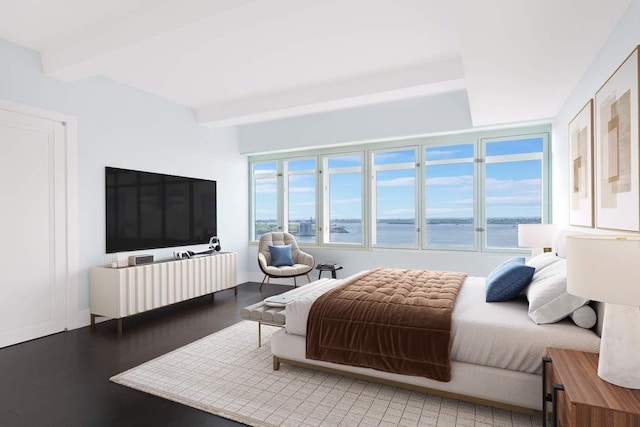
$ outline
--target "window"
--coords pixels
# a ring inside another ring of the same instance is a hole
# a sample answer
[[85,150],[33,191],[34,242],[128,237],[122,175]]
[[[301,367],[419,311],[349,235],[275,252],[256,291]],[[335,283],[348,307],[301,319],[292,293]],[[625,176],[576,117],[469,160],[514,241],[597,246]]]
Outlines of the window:
[[362,154],[348,154],[345,155],[323,157],[323,243],[363,244],[363,210],[362,196],[363,192],[362,177]]
[[486,212],[485,243],[485,248],[517,248],[517,225],[523,223],[540,223],[546,219],[544,213],[545,207],[543,193],[543,156],[545,141],[544,136],[530,136],[532,137],[511,138],[496,140],[484,140],[483,145],[485,156],[485,208]]
[[519,131],[497,130],[324,149],[250,158],[251,190],[251,239],[256,242],[264,232],[284,230],[294,235],[300,244],[373,248],[388,248],[504,252],[523,251],[517,245],[517,225],[523,223],[543,223],[548,221],[549,205],[547,150],[548,135],[546,127],[524,128]]
[[287,229],[288,232],[296,236],[296,240],[300,243],[316,243],[317,235],[316,208],[316,158],[309,158],[307,159],[298,159],[285,161],[285,186],[286,203],[287,209],[285,210]]
[[474,224],[475,198],[474,144],[465,144],[429,146],[425,148],[424,174],[425,186],[425,194],[424,198],[426,226],[423,243],[424,247],[456,249],[473,249],[475,245],[475,237],[476,233]]
[[371,180],[372,225],[371,230],[371,240],[373,246],[398,247],[417,247],[419,231],[416,227],[417,200],[416,193],[417,186],[416,175],[416,148],[372,152]]
[[267,232],[277,231],[279,228],[279,222],[277,170],[277,161],[267,162],[253,163],[252,166],[253,212],[253,230],[252,235],[255,240],[259,240],[260,236]]

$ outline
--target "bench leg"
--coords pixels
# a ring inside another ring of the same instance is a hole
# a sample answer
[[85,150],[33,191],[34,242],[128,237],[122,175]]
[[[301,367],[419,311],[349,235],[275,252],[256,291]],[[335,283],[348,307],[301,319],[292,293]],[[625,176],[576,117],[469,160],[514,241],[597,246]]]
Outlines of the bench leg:
[[279,370],[280,366],[280,362],[277,356],[273,356],[273,370]]

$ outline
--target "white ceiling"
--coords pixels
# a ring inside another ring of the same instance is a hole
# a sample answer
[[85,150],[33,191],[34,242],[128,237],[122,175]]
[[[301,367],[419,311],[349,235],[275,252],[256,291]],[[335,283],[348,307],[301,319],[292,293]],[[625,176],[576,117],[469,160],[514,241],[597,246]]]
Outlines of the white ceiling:
[[552,118],[629,4],[628,0],[333,0],[0,0],[0,37],[40,52],[45,73],[56,78],[73,81],[99,74],[194,108],[201,123],[215,126],[239,124],[467,89],[474,125],[486,125]]

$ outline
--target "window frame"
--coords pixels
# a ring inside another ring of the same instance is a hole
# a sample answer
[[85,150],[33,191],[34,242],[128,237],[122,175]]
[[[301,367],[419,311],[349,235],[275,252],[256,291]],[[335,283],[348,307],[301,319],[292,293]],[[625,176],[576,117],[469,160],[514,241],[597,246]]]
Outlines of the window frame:
[[[280,163],[282,168],[282,193],[283,197],[281,210],[283,219],[282,226],[282,231],[289,232],[289,203],[290,199],[289,184],[289,177],[293,175],[305,175],[314,174],[314,196],[315,202],[314,211],[314,215],[316,222],[316,234],[314,242],[298,242],[301,244],[312,246],[318,246],[320,237],[319,224],[319,208],[318,203],[319,181],[319,156],[311,155],[306,156],[301,156],[282,158]],[[299,161],[302,160],[314,160],[316,168],[297,171],[288,171],[288,164],[291,162]]]
[[[260,239],[256,239],[256,191],[255,191],[257,179],[264,179],[275,178],[276,182],[276,222],[278,230],[282,230],[282,203],[281,203],[283,196],[281,189],[281,162],[273,159],[267,159],[263,160],[258,160],[253,162],[249,162],[249,174],[250,178],[249,182],[250,202],[250,229],[250,241],[256,242]],[[267,173],[262,173],[256,174],[253,166],[257,163],[268,163],[273,161],[276,165],[276,169],[275,172]]]
[[[284,189],[288,182],[288,176],[284,171],[286,161],[316,158],[316,243],[300,242],[300,246],[319,247],[325,249],[376,250],[380,249],[492,253],[526,255],[529,248],[494,248],[486,247],[486,151],[486,143],[538,137],[543,138],[543,152],[537,154],[542,160],[542,223],[549,223],[551,216],[551,158],[550,147],[551,127],[546,124],[489,130],[475,131],[382,140],[316,149],[300,149],[294,151],[248,156],[249,181],[250,227],[249,244],[256,245],[255,235],[255,179],[253,168],[254,163],[276,162],[276,172],[278,223],[279,230],[288,230],[288,199]],[[472,144],[474,148],[474,204],[474,246],[465,248],[430,246],[425,245],[426,221],[426,147]],[[416,217],[419,239],[416,247],[373,244],[372,229],[375,225],[375,197],[370,196],[374,182],[371,178],[375,171],[372,165],[374,152],[397,151],[411,148],[418,149],[416,173],[417,178],[416,195],[417,213]],[[326,241],[324,233],[328,212],[329,193],[325,190],[326,171],[324,159],[358,154],[362,160],[361,175],[362,244],[356,244]],[[490,163],[498,156],[491,156]],[[530,156],[526,154],[509,156]]]
[[[368,150],[369,168],[369,194],[369,210],[370,214],[369,229],[369,237],[371,248],[398,249],[409,249],[416,250],[421,248],[420,242],[421,238],[420,213],[420,184],[421,158],[420,149],[422,145],[408,145],[393,147]],[[414,232],[415,240],[413,245],[394,245],[377,243],[377,172],[381,171],[402,170],[408,170],[408,165],[410,165],[414,171],[414,217],[415,221],[414,228]],[[376,154],[409,150],[414,150],[414,161],[376,166],[374,163]]]
[[[321,201],[321,220],[319,245],[327,247],[354,248],[364,248],[369,246],[367,228],[368,220],[365,207],[369,192],[366,186],[366,181],[365,177],[367,173],[366,158],[366,150],[360,150],[358,151],[349,151],[326,154],[319,156],[321,163],[321,168],[319,172],[321,176],[321,194],[319,198]],[[349,156],[356,156],[360,157],[361,163],[360,167],[355,166],[332,168],[332,170],[339,170],[333,174],[360,173],[361,188],[360,203],[362,226],[362,243],[330,242],[330,227],[331,223],[330,212],[330,174],[328,164],[330,158],[346,157]]]
[[[513,134],[506,136],[480,138],[479,143],[480,152],[479,156],[481,168],[480,173],[480,181],[482,184],[482,190],[480,196],[480,201],[482,212],[481,217],[482,221],[479,227],[483,229],[481,233],[481,242],[480,251],[488,253],[515,254],[520,254],[528,251],[528,248],[523,248],[491,247],[487,246],[488,227],[486,209],[487,211],[486,165],[490,164],[520,161],[541,160],[541,200],[542,204],[541,211],[541,224],[548,224],[551,217],[550,182],[550,168],[549,133],[539,132],[541,133],[531,133]],[[543,143],[543,148],[542,152],[531,153],[511,154],[487,157],[486,152],[487,143],[510,141],[521,139],[531,139],[533,138],[541,138]]]
[[[435,142],[423,145],[421,151],[421,162],[423,170],[421,174],[422,195],[421,199],[422,203],[421,211],[422,215],[421,225],[423,230],[421,238],[421,249],[426,250],[474,252],[478,252],[480,248],[480,238],[478,230],[480,226],[481,219],[480,215],[481,209],[479,205],[479,191],[482,184],[479,180],[479,163],[477,160],[479,156],[479,145],[478,141],[470,138],[466,139],[465,138],[443,142]],[[465,248],[427,245],[426,241],[427,225],[427,214],[426,216],[427,203],[426,190],[427,192],[426,177],[427,169],[429,165],[440,165],[462,163],[469,163],[469,159],[471,159],[473,179],[473,188],[472,192],[473,200],[473,229],[474,229],[472,246]],[[438,160],[427,161],[426,156],[426,148],[454,146],[459,145],[473,145],[473,154],[471,158]]]

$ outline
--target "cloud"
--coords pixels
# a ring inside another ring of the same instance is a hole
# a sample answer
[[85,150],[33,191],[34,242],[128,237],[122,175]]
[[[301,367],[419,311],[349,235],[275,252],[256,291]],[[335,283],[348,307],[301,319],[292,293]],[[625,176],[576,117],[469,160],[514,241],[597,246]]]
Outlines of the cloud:
[[258,175],[265,174],[273,174],[277,173],[277,170],[273,169],[274,170],[268,169],[254,169],[254,174]]
[[353,204],[358,203],[358,205],[361,201],[361,199],[359,198],[349,198],[345,199],[334,199],[329,202],[333,205],[334,204],[342,205],[340,204]]
[[315,201],[308,201],[304,202],[293,203],[289,206],[303,207],[304,206],[315,206]]
[[[462,150],[443,150],[445,149],[438,150],[434,150],[428,149],[427,152],[427,156],[428,160],[437,160],[433,158],[454,158],[457,154],[462,152]],[[471,155],[467,157],[473,157],[473,155]]]
[[537,194],[523,194],[519,195],[499,196],[487,197],[487,204],[512,205],[516,204],[523,205],[521,204],[530,205],[541,205],[541,198],[539,193]]
[[473,175],[461,175],[457,176],[453,176],[439,177],[427,178],[426,181],[427,186],[447,186],[466,187],[473,186],[474,178],[473,180]]
[[472,198],[468,198],[464,199],[461,199],[450,202],[453,203],[457,205],[473,205],[474,201],[474,199]]
[[274,179],[272,182],[260,182],[256,183],[255,188],[255,193],[276,193],[277,189],[277,186]]
[[440,215],[453,215],[458,217],[465,216],[473,216],[473,210],[471,207],[469,208],[445,207],[447,208],[427,208],[425,213],[429,216],[434,217]]
[[288,191],[291,193],[311,193],[315,192],[315,187],[295,187],[291,188],[291,186]]
[[500,190],[506,191],[511,190],[518,190],[518,192],[535,189],[540,190],[541,188],[542,182],[540,178],[526,179],[506,179],[486,178],[486,186],[489,191]]
[[315,176],[311,174],[292,174],[287,176],[290,183],[292,182],[301,181],[311,181],[315,180]]
[[415,182],[415,177],[400,177],[392,179],[384,180],[377,180],[377,187],[390,187],[409,186],[413,186]]
[[[409,153],[407,149],[400,152],[396,151],[390,152],[376,153],[375,156],[376,163],[379,164],[383,161],[389,161],[398,160],[403,163],[408,162],[414,162],[414,158],[413,153]],[[398,161],[393,163],[399,163]]]
[[413,216],[415,212],[415,209],[409,208],[396,208],[398,209],[394,209],[382,212],[381,215],[382,217],[399,216],[403,215],[408,216]]

